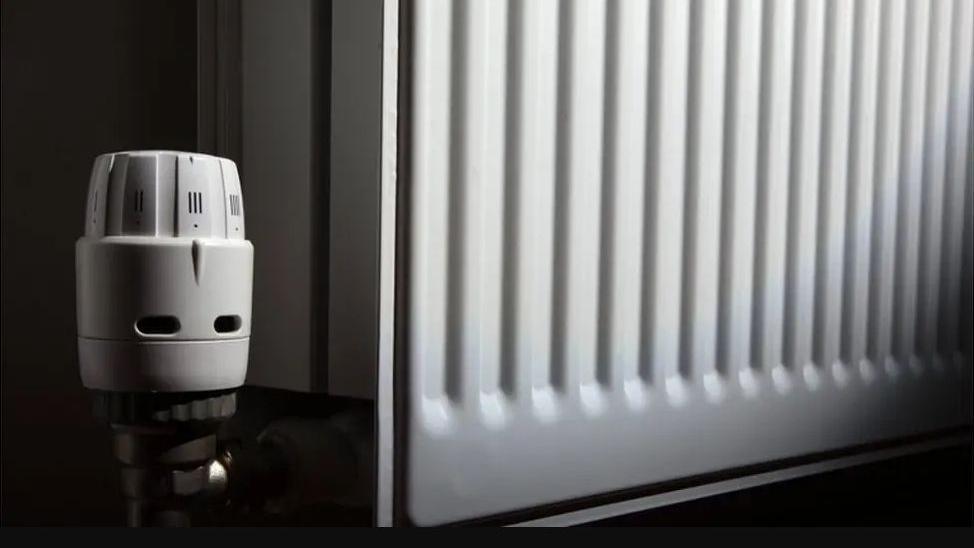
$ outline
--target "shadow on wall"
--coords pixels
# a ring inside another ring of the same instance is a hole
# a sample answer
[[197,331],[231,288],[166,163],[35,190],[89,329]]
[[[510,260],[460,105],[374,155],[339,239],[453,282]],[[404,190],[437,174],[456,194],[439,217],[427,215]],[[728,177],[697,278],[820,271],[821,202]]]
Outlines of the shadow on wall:
[[80,384],[76,353],[74,243],[82,232],[84,201],[93,157],[103,152],[137,148],[195,149],[196,137],[196,3],[191,0],[165,1],[96,0],[87,2],[4,0],[2,7],[2,323],[2,495],[0,518],[3,524],[124,524],[116,467],[105,427],[91,417],[89,398]]

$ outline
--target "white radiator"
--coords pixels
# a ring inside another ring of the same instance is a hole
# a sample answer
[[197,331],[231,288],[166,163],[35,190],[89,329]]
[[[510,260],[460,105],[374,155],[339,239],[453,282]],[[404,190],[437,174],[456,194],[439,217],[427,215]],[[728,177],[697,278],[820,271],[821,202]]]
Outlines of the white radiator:
[[602,0],[416,0],[405,7],[403,85],[407,88],[399,186],[408,203],[404,272],[405,396],[403,512],[416,524],[454,522],[755,465],[943,431],[971,424],[972,197],[972,1]]

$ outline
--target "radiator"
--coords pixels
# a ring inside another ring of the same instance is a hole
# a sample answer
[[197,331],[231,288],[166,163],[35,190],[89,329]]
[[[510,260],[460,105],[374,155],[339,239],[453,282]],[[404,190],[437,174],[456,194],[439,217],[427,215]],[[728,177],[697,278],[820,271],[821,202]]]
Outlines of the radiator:
[[399,189],[406,203],[401,270],[404,397],[403,513],[417,525],[457,522],[840,451],[852,451],[971,425],[972,201],[972,31],[974,4],[971,0],[904,1],[678,0],[417,0],[404,6]]

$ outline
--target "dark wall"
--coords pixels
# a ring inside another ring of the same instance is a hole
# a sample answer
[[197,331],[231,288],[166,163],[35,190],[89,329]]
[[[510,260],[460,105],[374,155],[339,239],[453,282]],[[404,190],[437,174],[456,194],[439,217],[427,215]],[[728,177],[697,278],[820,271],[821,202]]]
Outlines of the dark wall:
[[86,187],[93,158],[103,152],[136,148],[194,149],[196,137],[196,4],[191,0],[163,1],[127,0],[70,1],[6,0],[2,1],[2,259],[2,459],[0,512],[3,524],[121,524],[124,520],[117,490],[116,471],[106,429],[91,417],[88,395],[79,383],[75,333],[74,243],[82,231]]

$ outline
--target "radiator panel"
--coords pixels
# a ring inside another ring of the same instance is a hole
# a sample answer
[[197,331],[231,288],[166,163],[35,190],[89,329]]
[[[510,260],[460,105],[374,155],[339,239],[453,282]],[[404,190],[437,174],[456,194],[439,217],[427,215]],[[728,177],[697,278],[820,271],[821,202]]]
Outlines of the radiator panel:
[[406,344],[405,511],[419,525],[454,522],[783,459],[938,431],[971,423],[972,149],[972,0],[888,1],[632,0],[418,0],[408,7],[412,49],[405,80],[411,82],[407,140],[399,142],[408,159]]

